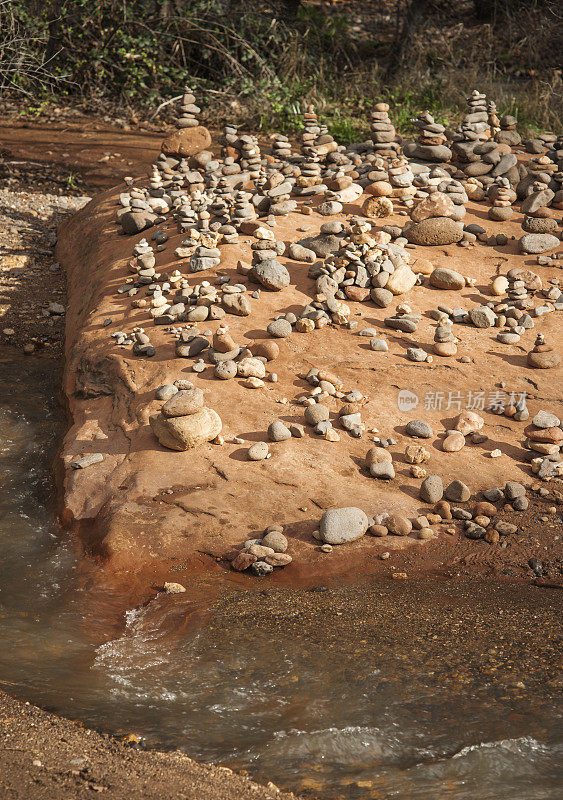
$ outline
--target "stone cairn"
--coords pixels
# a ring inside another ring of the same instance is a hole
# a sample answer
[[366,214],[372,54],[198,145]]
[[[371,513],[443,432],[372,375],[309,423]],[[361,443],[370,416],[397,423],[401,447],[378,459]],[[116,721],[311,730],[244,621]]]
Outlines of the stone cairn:
[[497,113],[496,103],[491,99],[487,104],[487,111],[488,117],[487,121],[489,126],[490,136],[493,140],[500,131],[500,122]]
[[388,170],[388,176],[389,182],[393,188],[392,196],[405,201],[410,201],[416,192],[416,188],[413,186],[414,176],[407,159],[402,157],[393,160],[389,165]]
[[280,134],[276,134],[273,139],[272,144],[272,155],[274,158],[276,163],[281,163],[292,156],[291,146],[287,136]]
[[305,190],[322,183],[321,172],[321,157],[316,147],[316,142],[321,130],[313,107],[311,104],[303,116],[303,122],[304,126],[301,137],[301,164],[300,162],[301,176],[296,185],[300,190],[299,194],[311,194]]
[[475,90],[471,94],[466,100],[468,108],[462,119],[460,126],[457,128],[454,137],[454,141],[458,138],[462,141],[484,141],[488,139],[490,134],[489,116],[487,110],[486,95]]
[[371,117],[370,129],[373,145],[376,155],[391,158],[395,158],[401,148],[396,139],[396,130],[389,117],[389,104],[381,102],[375,105]]
[[241,168],[245,171],[249,173],[249,177],[253,180],[258,178],[261,166],[261,153],[257,138],[249,135],[244,135],[240,137],[240,158]]
[[315,142],[315,146],[317,153],[321,158],[325,158],[330,153],[334,152],[339,148],[333,137],[329,132],[328,127],[323,123],[319,124],[320,132]]
[[499,147],[498,141],[491,140],[491,130],[497,120],[495,107],[492,101],[487,105],[485,95],[474,90],[468,100],[469,109],[453,137],[452,148],[459,169],[469,178],[478,178],[481,185],[487,186],[497,178],[506,176],[512,185],[518,183],[519,175],[516,169],[517,160],[515,156]]
[[223,158],[231,157],[233,158],[237,158],[239,154],[239,140],[237,128],[231,124],[226,124],[223,129],[223,135],[219,138],[219,142],[221,145],[221,154]]
[[523,430],[526,436],[525,447],[535,456],[531,461],[532,473],[544,479],[561,476],[563,472],[562,450],[563,446],[563,432],[560,419],[555,415],[545,411],[539,411],[534,417],[529,425]]
[[191,90],[187,86],[181,99],[180,112],[176,120],[176,127],[179,129],[198,127],[200,123],[197,117],[197,114],[201,113],[201,109],[195,103],[196,99]]
[[162,445],[171,449],[183,451],[197,447],[216,438],[221,433],[222,425],[220,417],[214,410],[204,406],[204,397],[203,392],[200,388],[178,389],[163,405],[159,414],[151,415],[149,422],[154,433]]
[[456,337],[455,337],[451,327],[451,322],[448,320],[439,323],[435,329],[434,338],[433,353],[441,357],[451,357],[457,355],[457,350]]
[[558,225],[553,208],[559,210],[563,207],[563,194],[561,190],[563,174],[548,156],[540,156],[530,160],[528,164],[528,173],[516,187],[517,196],[523,199],[521,210],[524,215],[522,225],[523,229],[529,233],[557,233]]
[[454,208],[450,218],[456,221],[460,221],[466,216],[466,205],[469,200],[465,187],[461,182],[452,178],[447,174],[438,185],[437,190],[445,194],[454,204]]
[[498,178],[495,184],[496,191],[494,193],[494,198],[491,206],[488,211],[488,218],[495,221],[507,221],[511,219],[514,213],[512,203],[516,197],[515,193],[510,186],[510,182],[505,178]]
[[517,125],[517,118],[511,115],[505,115],[501,117],[499,122],[500,130],[495,136],[496,142],[513,146],[517,146],[521,144],[521,138],[516,129]]
[[559,168],[563,167],[563,134],[555,135],[548,137],[551,139],[546,154],[550,159],[559,165]]
[[301,140],[302,144],[301,149],[303,154],[309,155],[312,149],[314,149],[317,139],[321,133],[321,129],[313,106],[309,105],[303,116],[303,130],[301,136]]
[[447,139],[444,133],[446,128],[435,121],[431,114],[427,111],[419,114],[417,118],[410,120],[419,131],[417,142],[410,142],[403,145],[403,152],[409,158],[432,162],[447,162],[451,160],[452,154],[451,150],[446,145]]
[[421,200],[436,192],[446,195],[453,205],[449,204],[449,218],[455,221],[460,221],[465,217],[466,211],[465,206],[469,199],[464,185],[459,181],[452,179],[448,173],[443,169],[437,166],[432,168],[429,172],[419,174],[415,177],[414,184],[416,188],[415,200]]
[[231,220],[231,213],[234,203],[234,197],[232,188],[225,177],[219,179],[217,187],[215,191],[215,197],[209,207],[221,225],[229,224]]
[[527,356],[527,362],[530,367],[541,369],[547,369],[556,368],[561,362],[561,356],[554,351],[552,347],[548,345],[543,334],[538,334],[534,346]]
[[247,221],[254,220],[256,217],[256,211],[251,201],[253,195],[249,192],[237,191],[234,198],[234,204],[231,221],[232,225],[236,228],[239,229],[242,224]]

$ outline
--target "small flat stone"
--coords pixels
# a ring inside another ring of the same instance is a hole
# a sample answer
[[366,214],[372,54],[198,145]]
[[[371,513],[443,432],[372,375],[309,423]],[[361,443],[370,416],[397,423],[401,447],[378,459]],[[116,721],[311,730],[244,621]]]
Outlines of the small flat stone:
[[286,319],[280,318],[272,322],[267,326],[267,330],[270,335],[275,338],[286,338],[290,336],[293,330],[291,325]]
[[428,422],[421,420],[411,420],[406,426],[406,434],[413,437],[426,439],[430,438],[434,435],[432,428]]
[[285,441],[292,438],[291,432],[281,420],[276,420],[272,422],[268,428],[268,436],[272,442],[280,442]]
[[557,416],[549,412],[542,410],[540,410],[534,417],[532,420],[532,424],[538,428],[544,429],[556,427],[560,426],[560,421]]
[[521,252],[529,254],[539,254],[558,248],[561,243],[558,237],[552,234],[545,233],[543,234],[534,234],[530,233],[523,236],[519,241],[519,245]]
[[172,384],[163,384],[156,390],[155,394],[155,398],[158,400],[164,401],[168,400],[172,397],[178,392],[178,388]]
[[459,273],[453,270],[445,268],[436,268],[431,274],[429,280],[431,285],[437,288],[448,290],[459,290],[465,287],[465,278]]
[[471,492],[468,486],[459,480],[454,480],[445,488],[445,495],[448,500],[455,502],[464,502],[470,499]]
[[259,461],[263,460],[267,458],[269,454],[269,448],[267,442],[256,442],[248,448],[247,455],[250,461]]
[[425,478],[421,485],[419,495],[421,500],[425,502],[434,504],[442,499],[443,495],[443,483],[442,478],[438,475],[430,475]]
[[390,534],[400,536],[406,536],[412,531],[412,524],[408,518],[402,515],[396,514],[391,514],[386,521],[386,526]]

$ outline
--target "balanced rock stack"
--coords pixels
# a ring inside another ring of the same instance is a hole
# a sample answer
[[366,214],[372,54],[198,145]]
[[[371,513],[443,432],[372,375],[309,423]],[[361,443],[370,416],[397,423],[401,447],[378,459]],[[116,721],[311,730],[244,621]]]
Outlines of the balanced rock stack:
[[197,214],[192,206],[191,198],[189,196],[183,195],[175,205],[174,212],[174,219],[179,224],[182,231],[187,231],[193,226],[197,224]]
[[396,140],[396,130],[388,115],[389,107],[388,103],[377,103],[374,107],[371,117],[370,128],[374,151],[380,156],[394,158],[400,149],[400,145]]
[[234,204],[231,216],[231,224],[235,226],[238,229],[243,222],[253,220],[257,217],[255,208],[251,201],[252,201],[252,195],[250,192],[236,191],[234,199]]
[[446,171],[439,167],[434,167],[427,173],[422,173],[416,176],[414,183],[416,188],[416,193],[415,197],[423,199],[436,192],[445,193],[455,206],[449,215],[453,220],[458,221],[462,220],[466,214],[466,210],[465,206],[469,199],[465,188],[463,184],[456,180],[452,179]]
[[416,193],[416,189],[413,185],[414,175],[410,167],[407,159],[403,158],[399,158],[393,160],[390,164],[388,170],[389,182],[393,188],[392,192],[392,196],[405,200],[411,199]]
[[121,193],[120,200],[122,207],[116,214],[117,220],[121,225],[124,232],[129,235],[136,234],[155,224],[159,218],[149,204],[146,190],[134,187],[127,193]]
[[474,90],[466,100],[468,108],[462,120],[460,125],[456,130],[454,140],[466,141],[484,141],[488,139],[490,134],[489,116],[487,110],[486,95]]
[[487,103],[488,125],[489,125],[490,137],[494,139],[496,135],[500,132],[500,122],[497,113],[496,103],[492,99]]
[[559,134],[558,136],[553,135],[553,139],[550,143],[546,155],[553,161],[558,164],[559,169],[563,168],[563,134]]
[[[521,210],[524,215],[522,227],[527,233],[550,234],[557,234],[559,226],[553,210],[549,207],[555,199],[557,193],[549,187],[555,182],[551,176],[559,173],[546,172],[541,175],[542,180],[536,180],[527,187],[526,196],[521,205]],[[550,178],[549,184],[545,183],[546,178]]]
[[393,193],[393,187],[389,181],[388,166],[385,160],[380,157],[375,157],[360,167],[358,183],[364,187],[366,193],[378,197],[390,197]]
[[321,174],[322,170],[320,162],[320,158],[315,149],[307,147],[308,155],[304,155],[300,168],[301,173],[296,181],[295,188],[295,194],[304,195],[315,194],[318,190],[313,187],[320,186],[323,193],[327,188],[323,184]]
[[525,282],[517,271],[515,272],[511,270],[507,275],[508,285],[506,291],[508,300],[513,307],[522,310],[530,307],[533,305],[533,301],[528,297],[528,290]]
[[147,203],[154,213],[159,214],[168,214],[172,201],[171,197],[166,193],[163,180],[158,168],[154,164],[149,180],[148,196]]
[[512,146],[516,146],[521,144],[521,138],[516,129],[517,125],[517,118],[511,115],[505,115],[500,118],[499,124],[500,126],[500,131],[495,136],[495,141],[502,144],[506,144]]
[[239,140],[237,128],[234,125],[228,124],[223,127],[223,135],[219,138],[219,142],[222,146],[221,151],[222,158],[238,158],[239,154]]
[[[495,221],[507,221],[511,219],[513,215],[512,203],[516,198],[515,192],[511,189],[509,181],[505,178],[498,178],[495,185],[494,199],[492,199],[492,205],[488,212],[488,218]],[[488,195],[491,196],[490,190]]]
[[448,319],[447,323],[441,323],[435,328],[433,350],[434,354],[443,357],[449,357],[457,355],[457,347],[454,335],[450,326],[451,324]]
[[244,135],[240,137],[240,159],[241,167],[244,171],[248,172],[251,179],[256,179],[259,175],[261,164],[261,157],[260,148],[256,137],[248,135]]
[[196,115],[202,111],[195,103],[196,98],[187,86],[183,96],[179,115],[176,122],[177,129],[194,128],[199,126],[199,122]]
[[411,212],[411,221],[404,226],[403,235],[412,243],[422,245],[445,245],[459,242],[463,237],[463,230],[462,225],[455,221],[456,207],[448,195],[442,192],[435,191],[414,207]]
[[283,161],[286,159],[291,157],[291,145],[287,136],[280,134],[276,134],[273,139],[272,144],[272,155],[276,161]]
[[327,126],[324,124],[319,124],[320,131],[315,143],[315,148],[319,157],[324,157],[330,153],[334,152],[338,149],[338,145],[328,130]]
[[301,137],[302,146],[301,148],[302,152],[305,156],[309,156],[315,148],[315,144],[319,136],[321,131],[316,114],[312,105],[309,105],[303,116],[303,124],[304,126]]
[[404,154],[409,158],[433,162],[449,162],[452,156],[452,152],[446,145],[447,138],[444,134],[445,128],[443,125],[436,123],[430,112],[426,111],[411,121],[419,130],[418,140],[415,142],[410,142],[403,145]]
[[340,199],[340,194],[338,191],[328,190],[325,194],[323,202],[317,207],[317,212],[323,216],[329,216],[339,214],[343,211],[343,205]]
[[551,216],[553,214],[541,211],[559,200],[560,205],[563,197],[560,193],[556,199],[556,192],[560,192],[561,183],[559,179],[561,175],[557,165],[547,156],[540,156],[529,160],[528,165],[528,172],[516,186],[516,191],[519,198],[524,200],[522,209],[523,213],[529,215],[536,214],[540,216]]
[[176,121],[177,131],[165,139],[162,144],[162,152],[166,155],[181,157],[187,157],[192,156],[209,147],[211,143],[211,135],[207,128],[200,125],[196,115],[202,110],[195,103],[195,97],[187,87],[181,101],[180,113]]
[[444,192],[453,203],[455,208],[451,218],[458,222],[466,216],[466,205],[470,199],[464,186],[460,181],[452,179],[448,176],[438,186],[438,191]]
[[558,367],[561,362],[561,356],[546,342],[545,338],[542,334],[538,334],[533,349],[528,353],[527,360],[527,364],[532,367],[538,369],[552,369]]
[[221,178],[215,191],[213,199],[209,207],[220,224],[229,224],[231,220],[231,211],[233,206],[234,200],[233,190],[229,185],[226,178]]
[[222,427],[221,419],[215,411],[204,406],[204,396],[202,390],[197,388],[179,391],[164,403],[159,414],[150,415],[149,421],[154,434],[163,446],[174,450],[183,451],[199,447],[205,443],[213,440],[220,434]]
[[546,411],[540,410],[534,417],[531,424],[526,427],[524,431],[527,437],[524,445],[536,455],[532,460],[532,472],[536,474],[541,478],[546,480],[563,474],[563,462],[561,450],[563,446],[563,432],[561,420],[553,414]]
[[264,261],[271,261],[276,259],[285,253],[285,243],[276,241],[274,234],[269,228],[263,227],[259,227],[254,234],[256,240],[251,244],[252,254],[252,265],[254,266]]

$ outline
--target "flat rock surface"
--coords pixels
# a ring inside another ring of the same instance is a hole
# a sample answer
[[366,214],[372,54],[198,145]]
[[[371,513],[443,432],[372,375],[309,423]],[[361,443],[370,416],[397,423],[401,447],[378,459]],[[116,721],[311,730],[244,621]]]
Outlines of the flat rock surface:
[[[74,523],[93,551],[110,559],[115,569],[139,569],[145,564],[200,558],[200,551],[218,557],[234,544],[259,535],[268,524],[280,522],[292,543],[292,575],[327,571],[312,535],[325,509],[355,504],[371,516],[384,511],[412,516],[429,511],[418,499],[420,479],[411,478],[403,448],[417,441],[404,435],[407,421],[424,418],[434,428],[428,472],[442,475],[445,484],[470,475],[472,492],[532,476],[522,445],[524,424],[485,412],[487,442],[444,454],[440,437],[474,392],[483,392],[486,405],[501,378],[510,392],[527,392],[531,416],[541,408],[560,414],[560,370],[534,370],[526,368],[526,354],[539,330],[557,346],[558,314],[538,318],[535,329],[514,346],[495,341],[498,330],[454,325],[459,340],[457,356],[428,365],[407,361],[406,348],[432,343],[436,323],[427,313],[439,304],[468,309],[492,300],[487,288],[500,260],[503,272],[515,266],[534,270],[545,284],[555,271],[518,252],[522,215],[518,212],[501,230],[516,239],[504,247],[418,247],[410,252],[415,273],[417,257],[474,278],[477,284],[455,292],[416,286],[383,310],[368,302],[348,301],[359,330],[372,327],[388,342],[389,352],[372,352],[367,340],[344,327],[327,326],[310,334],[292,333],[288,339],[277,339],[281,355],[267,366],[279,379],[251,391],[239,380],[217,381],[210,365],[198,376],[190,369],[194,360],[175,357],[175,339],[160,326],[151,326],[145,309],[134,309],[129,298],[116,292],[130,274],[127,264],[137,237],[119,236],[115,216],[121,186],[101,194],[60,229],[57,254],[68,274],[66,365],[64,385],[72,421],[61,452],[65,465],[90,452],[102,452],[104,461],[86,470],[65,470],[62,517],[67,524]],[[372,437],[353,438],[337,423],[338,402],[329,408],[341,441],[331,442],[307,429],[304,437],[270,444],[271,458],[251,464],[246,456],[249,445],[267,439],[268,426],[277,418],[287,425],[304,422],[304,409],[294,398],[312,387],[300,378],[314,366],[337,374],[347,390],[357,389],[368,398],[361,410],[362,422],[397,441],[391,448],[397,478],[374,489],[374,479],[361,468]],[[149,428],[149,416],[162,406],[153,396],[158,386],[186,377],[204,392],[204,404],[218,412],[223,424],[224,445],[207,444],[189,453],[161,448]],[[271,340],[265,329],[277,313],[299,312],[315,292],[306,264],[279,257],[290,273],[290,285],[277,292],[262,292],[249,317],[227,316],[230,333],[241,347]],[[135,327],[144,326],[158,352],[151,360],[115,346],[110,333]],[[305,219],[309,236],[316,236],[326,219],[315,213],[304,218],[298,211],[277,219],[275,239],[291,242]],[[240,283],[236,261],[251,262],[251,237],[241,235],[238,244],[221,245],[221,273]],[[330,570],[349,569],[350,559],[361,563],[373,557],[373,537],[363,537],[333,555]],[[414,335],[385,328],[383,320],[404,301],[422,319]],[[173,254],[183,238],[172,221],[163,227],[171,234],[165,250],[156,254],[156,269],[164,275],[183,265]],[[490,234],[499,232],[498,224],[487,221],[485,205],[469,203],[465,223],[478,222]],[[421,547],[421,541],[408,537],[386,537],[386,548]],[[397,403],[400,388],[416,393],[417,405],[405,413]],[[341,219],[360,213],[362,201],[345,206]],[[213,278],[213,270],[187,277],[191,283]],[[403,224],[404,216],[385,218],[385,224]],[[503,457],[490,459],[490,451],[499,447]],[[244,278],[250,292],[256,287]]]

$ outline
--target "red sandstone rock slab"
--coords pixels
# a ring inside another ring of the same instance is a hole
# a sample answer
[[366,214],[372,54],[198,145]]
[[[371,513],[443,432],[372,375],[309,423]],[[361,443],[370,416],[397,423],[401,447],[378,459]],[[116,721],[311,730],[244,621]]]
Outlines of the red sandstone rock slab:
[[[389,344],[389,353],[371,352],[365,340],[345,328],[329,326],[310,334],[294,333],[289,339],[279,340],[280,354],[267,368],[278,373],[278,381],[250,391],[238,380],[214,380],[211,365],[199,376],[191,371],[192,360],[175,358],[175,340],[159,326],[149,324],[146,310],[133,308],[130,299],[115,292],[130,274],[127,265],[136,238],[120,236],[115,219],[119,187],[102,194],[60,229],[58,255],[67,272],[69,293],[64,387],[72,423],[63,443],[62,458],[65,464],[90,452],[102,452],[105,461],[87,470],[65,470],[62,518],[78,524],[92,549],[110,560],[113,569],[140,569],[149,564],[170,563],[170,559],[195,559],[199,551],[220,555],[245,539],[259,536],[268,524],[279,521],[290,539],[291,564],[286,573],[321,576],[367,562],[381,550],[427,545],[410,537],[365,538],[321,556],[313,535],[324,509],[355,504],[371,515],[385,511],[414,516],[429,509],[417,499],[420,480],[412,478],[403,454],[405,446],[416,442],[403,435],[406,422],[416,417],[430,421],[436,434],[444,432],[467,402],[483,391],[486,404],[504,379],[507,391],[532,393],[528,403],[532,416],[540,407],[560,414],[561,370],[539,371],[526,368],[526,354],[537,330],[558,343],[558,315],[546,315],[519,345],[505,346],[494,340],[498,329],[480,330],[470,326],[454,326],[460,340],[457,356],[427,365],[406,361],[406,347],[432,343],[435,323],[425,312],[439,304],[469,308],[487,301],[486,288],[499,263],[503,273],[515,265],[534,269],[545,281],[555,272],[516,252],[516,241],[505,247],[424,247],[412,251],[411,263],[420,258],[476,278],[476,285],[458,292],[418,286],[396,300],[390,309],[378,309],[370,302],[349,302],[359,328],[376,327]],[[306,436],[270,445],[271,459],[251,464],[245,456],[248,445],[264,439],[272,420],[303,423],[303,407],[293,401],[308,385],[298,377],[314,366],[337,374],[346,389],[358,389],[368,397],[361,414],[366,426],[398,440],[392,448],[397,478],[383,484],[359,469],[372,442],[367,436],[356,440],[340,429],[340,442],[330,442],[306,429]],[[444,485],[457,478],[467,481],[474,492],[512,479],[532,481],[522,445],[524,424],[485,412],[487,443],[467,446],[459,453],[442,453],[438,434],[426,444],[432,455],[425,469],[443,476]],[[157,386],[185,377],[204,391],[205,404],[220,413],[225,445],[206,444],[190,452],[175,452],[161,447],[149,428],[149,416],[161,409],[153,394]],[[264,292],[252,304],[251,317],[226,317],[232,336],[242,346],[269,340],[265,328],[276,313],[300,310],[310,299],[314,282],[307,277],[308,265],[281,258],[291,274],[291,285],[279,293]],[[143,359],[115,346],[111,332],[131,329],[138,324],[146,328],[158,352],[153,359]],[[290,241],[317,233],[326,217],[293,213],[277,220],[276,238]],[[382,321],[401,301],[423,316],[416,335],[386,329]],[[241,236],[238,244],[222,245],[222,271],[238,282],[237,259],[251,262],[250,236]],[[183,237],[170,222],[167,250],[156,254],[158,271],[165,275],[183,264],[172,255]],[[486,220],[486,207],[470,203],[466,223],[479,222],[490,234],[500,232],[500,225]],[[418,405],[407,412],[399,410],[397,399],[400,388],[416,393]],[[518,213],[501,231],[518,237],[522,215]],[[362,200],[344,208],[344,215],[360,213]],[[207,272],[187,276],[191,284],[211,276]],[[395,216],[380,222],[399,225],[406,218]],[[503,457],[491,460],[490,450],[500,448]],[[465,354],[473,359],[468,365],[458,360]],[[232,442],[234,436],[245,439],[245,446]]]

